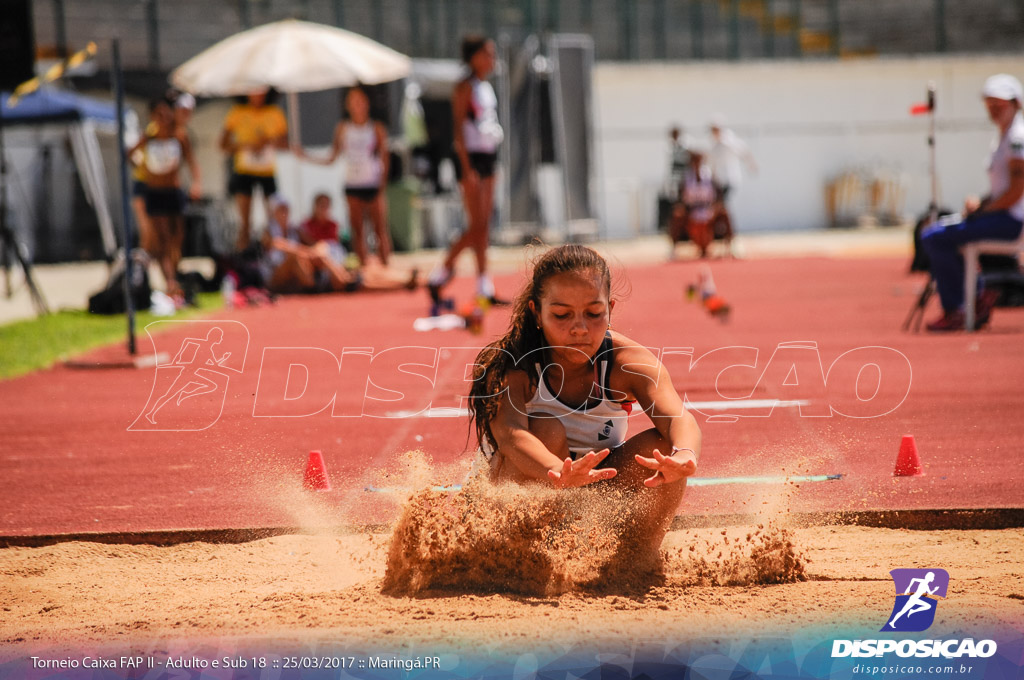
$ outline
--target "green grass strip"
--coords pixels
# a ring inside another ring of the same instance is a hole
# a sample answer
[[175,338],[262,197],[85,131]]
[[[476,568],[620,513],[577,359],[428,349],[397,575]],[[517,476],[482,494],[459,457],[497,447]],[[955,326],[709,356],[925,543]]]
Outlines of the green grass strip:
[[[125,315],[95,315],[83,310],[64,310],[33,319],[13,322],[0,327],[0,379],[8,379],[37,370],[48,368],[58,362],[98,347],[127,340],[127,323]],[[202,293],[197,298],[198,307],[182,309],[172,317],[155,316],[147,310],[136,314],[136,342],[144,339],[144,327],[151,322],[158,320],[180,320],[200,317],[223,306],[220,293]]]

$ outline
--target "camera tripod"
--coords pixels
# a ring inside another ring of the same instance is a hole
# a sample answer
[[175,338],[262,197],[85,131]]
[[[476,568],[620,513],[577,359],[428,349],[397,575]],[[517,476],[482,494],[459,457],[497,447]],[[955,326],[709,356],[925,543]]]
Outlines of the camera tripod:
[[[939,219],[938,196],[938,186],[936,162],[936,134],[935,125],[936,87],[934,83],[929,83],[927,87],[927,101],[926,108],[929,118],[929,126],[927,143],[929,148],[929,166],[931,197],[926,225],[934,224]],[[919,331],[927,304],[936,290],[935,280],[929,275],[929,279],[913,305],[902,327],[903,331],[908,331],[913,323],[915,333]]]

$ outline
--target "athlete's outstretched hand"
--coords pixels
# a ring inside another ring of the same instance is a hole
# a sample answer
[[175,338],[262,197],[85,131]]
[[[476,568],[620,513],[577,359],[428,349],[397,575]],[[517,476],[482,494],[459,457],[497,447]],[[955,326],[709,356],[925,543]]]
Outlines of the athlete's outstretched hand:
[[560,488],[580,487],[597,481],[610,479],[616,476],[617,471],[612,468],[593,469],[608,455],[610,450],[606,448],[598,452],[592,450],[575,461],[567,457],[564,461],[560,471],[549,470],[548,475],[555,487]]
[[652,458],[643,457],[639,455],[635,456],[636,462],[643,466],[656,472],[644,481],[645,486],[654,488],[668,483],[672,483],[694,474],[696,470],[696,460],[694,455],[691,451],[685,456],[674,457],[662,455],[658,449],[654,449]]

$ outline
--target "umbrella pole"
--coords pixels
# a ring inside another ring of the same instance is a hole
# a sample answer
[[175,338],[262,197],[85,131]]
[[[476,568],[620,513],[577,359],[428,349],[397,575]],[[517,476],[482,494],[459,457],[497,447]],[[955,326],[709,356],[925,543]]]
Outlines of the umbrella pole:
[[[300,109],[298,93],[290,91],[287,95],[288,115],[289,113],[288,128],[289,144],[292,149],[299,147],[301,143]],[[296,156],[295,169],[295,173],[293,183],[295,194],[293,198],[297,205],[304,204],[302,193],[303,186],[302,177],[302,167],[301,162]]]

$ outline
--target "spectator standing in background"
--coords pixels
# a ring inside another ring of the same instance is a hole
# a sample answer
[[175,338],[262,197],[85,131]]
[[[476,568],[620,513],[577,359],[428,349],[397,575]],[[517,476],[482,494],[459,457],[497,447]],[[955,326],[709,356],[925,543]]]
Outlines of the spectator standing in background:
[[496,47],[492,39],[475,35],[465,37],[462,44],[462,58],[469,70],[468,75],[455,86],[452,99],[454,130],[454,141],[463,199],[468,219],[467,229],[450,248],[442,265],[431,273],[429,281],[432,297],[437,301],[441,289],[453,278],[455,262],[462,249],[471,248],[474,253],[477,265],[477,296],[494,304],[508,304],[496,296],[493,282],[487,270],[487,253],[492,210],[498,149],[505,136],[498,120],[497,97],[488,79],[496,64]]
[[236,246],[239,251],[245,250],[249,245],[251,233],[251,206],[254,189],[260,186],[269,220],[270,212],[269,197],[278,192],[275,179],[276,155],[277,149],[287,149],[287,123],[283,110],[268,101],[268,89],[251,92],[245,102],[232,107],[226,117],[220,140],[221,149],[232,156],[232,165],[229,183],[229,192],[235,199],[240,217],[240,228]]
[[721,225],[725,242],[730,254],[732,253],[732,240],[734,231],[726,200],[742,180],[743,174],[741,162],[745,163],[751,173],[757,173],[757,165],[746,143],[731,130],[725,126],[721,118],[715,117],[710,124],[712,143],[710,158],[711,175],[717,191]]
[[348,89],[344,100],[347,119],[336,124],[331,151],[327,157],[318,159],[307,156],[301,147],[293,151],[301,158],[323,165],[332,165],[340,155],[344,155],[346,173],[344,191],[349,210],[349,222],[351,230],[351,246],[363,267],[368,264],[368,252],[364,232],[364,217],[369,216],[376,236],[378,256],[383,266],[388,266],[392,245],[387,220],[387,213],[383,189],[386,184],[389,170],[389,148],[387,131],[383,123],[370,118],[370,100],[365,90],[358,86]]
[[685,176],[690,163],[690,157],[689,144],[684,132],[678,125],[674,125],[669,132],[670,141],[669,148],[669,166],[668,175],[664,189],[664,195],[669,199],[674,201],[679,198],[679,190]]

